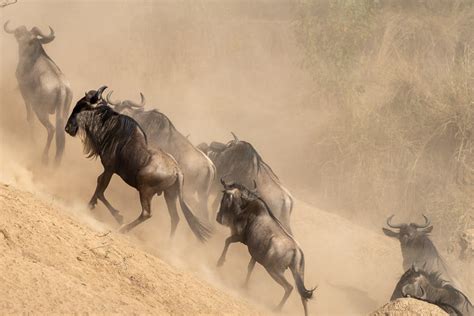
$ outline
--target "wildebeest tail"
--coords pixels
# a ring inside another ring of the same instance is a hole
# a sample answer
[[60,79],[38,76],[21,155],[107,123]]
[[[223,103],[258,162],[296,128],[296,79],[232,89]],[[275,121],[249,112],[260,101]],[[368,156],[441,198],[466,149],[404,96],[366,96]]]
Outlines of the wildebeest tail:
[[178,174],[179,188],[179,202],[184,215],[187,222],[195,236],[202,242],[206,241],[211,235],[211,230],[207,226],[200,222],[198,218],[193,214],[188,205],[183,198],[183,189],[184,179],[183,175],[180,171]]
[[298,248],[295,253],[292,264],[290,268],[296,283],[297,289],[302,299],[307,300],[313,298],[313,292],[315,291],[316,287],[310,290],[306,289],[304,282],[304,274],[305,264],[304,255],[302,251]]
[[59,164],[61,160],[65,147],[65,127],[69,114],[69,109],[72,99],[72,93],[68,86],[63,86],[59,88],[57,93],[56,104],[57,102],[56,117],[56,124],[55,128],[56,142],[56,163]]

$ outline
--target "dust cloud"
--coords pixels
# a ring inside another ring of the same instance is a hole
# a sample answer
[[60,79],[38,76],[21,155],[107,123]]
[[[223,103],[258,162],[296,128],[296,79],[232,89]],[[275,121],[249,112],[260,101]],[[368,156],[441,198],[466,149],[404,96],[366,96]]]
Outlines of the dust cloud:
[[[167,115],[183,135],[189,135],[194,144],[216,140],[225,142],[231,138],[230,131],[253,144],[296,198],[292,221],[293,230],[306,256],[306,283],[308,287],[318,285],[314,300],[309,303],[310,314],[365,314],[386,303],[401,272],[401,256],[398,243],[383,236],[379,227],[364,228],[338,216],[319,210],[316,206],[304,203],[302,198],[315,201],[310,195],[315,185],[307,171],[313,162],[307,153],[322,122],[326,119],[325,114],[310,106],[308,101],[314,82],[301,63],[302,53],[294,34],[294,20],[296,2],[248,1],[87,1],[19,0],[17,4],[1,9],[1,24],[10,19],[12,26],[37,26],[46,31],[49,24],[55,30],[57,39],[43,47],[69,79],[74,93],[72,107],[85,91],[105,85],[114,91],[114,98],[139,100],[139,91],[145,95],[148,109],[156,108]],[[1,62],[0,141],[1,180],[26,190],[45,193],[90,225],[102,230],[101,222],[114,231],[117,227],[104,206],[99,203],[95,210],[88,210],[86,204],[95,189],[96,178],[101,172],[101,161],[85,159],[79,139],[67,136],[65,155],[59,169],[40,165],[40,159],[46,132],[36,119],[33,127],[27,125],[25,108],[14,77],[18,50],[15,39],[2,31],[0,35]],[[201,245],[194,239],[182,217],[174,241],[169,240],[169,218],[161,196],[153,199],[153,218],[142,225],[129,237],[160,258],[191,271],[221,289],[252,300],[255,304],[270,311],[279,301],[284,292],[261,267],[257,267],[248,290],[241,290],[249,257],[244,245],[232,245],[225,265],[221,269],[215,266],[228,231],[216,224],[214,237],[206,245]],[[137,193],[115,175],[106,193],[109,200],[129,221],[139,215],[140,207]],[[302,314],[302,306],[295,290],[283,310],[284,314]],[[54,143],[49,157],[54,154]]]

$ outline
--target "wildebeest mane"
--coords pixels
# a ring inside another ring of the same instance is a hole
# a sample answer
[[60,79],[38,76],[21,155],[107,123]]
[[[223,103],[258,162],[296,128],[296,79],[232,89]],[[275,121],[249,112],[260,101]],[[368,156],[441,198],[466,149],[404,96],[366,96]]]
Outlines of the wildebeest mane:
[[267,211],[270,217],[277,223],[287,236],[294,240],[296,242],[291,234],[285,228],[279,219],[275,216],[273,212],[269,206],[263,198],[261,198],[259,194],[252,191],[243,185],[239,183],[232,183],[231,187],[239,189],[240,191],[245,193],[244,194],[245,198],[246,198],[251,201],[258,200],[263,204]]
[[88,121],[83,123],[80,130],[84,146],[84,153],[90,158],[101,156],[109,157],[115,154],[119,150],[125,146],[137,128],[143,133],[146,143],[146,135],[137,122],[130,117],[118,113],[108,106],[102,105],[90,111],[87,111],[83,120]]
[[[427,272],[422,270],[418,272],[427,278],[430,284],[436,288],[443,288],[456,293],[458,295],[464,298],[465,302],[464,303],[464,308],[471,309],[472,304],[467,296],[462,292],[453,286],[447,281],[442,278],[442,272]],[[454,306],[449,304],[438,304],[442,309],[449,313],[452,310],[458,315],[462,316],[464,314]]]

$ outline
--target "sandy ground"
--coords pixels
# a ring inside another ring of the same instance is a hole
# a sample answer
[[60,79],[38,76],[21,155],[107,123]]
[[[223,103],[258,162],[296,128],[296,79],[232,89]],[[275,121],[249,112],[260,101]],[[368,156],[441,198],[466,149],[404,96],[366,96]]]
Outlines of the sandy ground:
[[2,314],[23,313],[65,313],[76,312],[129,314],[133,313],[150,314],[194,315],[199,314],[231,314],[250,315],[259,313],[243,301],[216,289],[186,272],[170,266],[158,258],[145,252],[122,236],[105,231],[100,232],[82,225],[52,204],[33,195],[5,185],[0,185],[0,249],[2,256],[0,267],[0,309]]

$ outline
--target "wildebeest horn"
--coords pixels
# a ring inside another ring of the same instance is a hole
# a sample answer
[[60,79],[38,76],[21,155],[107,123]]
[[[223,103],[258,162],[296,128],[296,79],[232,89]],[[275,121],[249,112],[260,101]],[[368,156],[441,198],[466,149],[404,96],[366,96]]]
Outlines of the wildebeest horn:
[[98,100],[102,99],[102,95],[103,91],[108,87],[104,85],[105,86],[101,86],[97,91],[95,96],[97,99]]
[[425,221],[425,223],[421,225],[414,223],[412,224],[417,228],[425,228],[429,226],[430,224],[430,220],[423,214],[421,215],[424,217]]
[[119,102],[113,102],[110,98],[113,92],[113,90],[111,90],[106,96],[106,101],[107,103],[112,105],[115,106],[119,105],[121,103]]
[[392,216],[388,217],[387,221],[387,225],[392,228],[399,228],[397,229],[401,228],[402,225],[396,225],[391,223],[391,221],[394,216],[395,215],[390,215]]
[[5,32],[11,34],[15,32],[15,29],[10,29],[8,26],[8,25],[10,21],[8,19],[4,24],[4,28]]
[[221,178],[220,181],[224,188],[227,188],[228,186],[224,180],[225,179]]
[[140,91],[141,103],[139,104],[133,101],[129,100],[128,101],[131,105],[132,106],[138,108],[142,108],[145,104],[145,99],[142,93]]
[[38,27],[33,27],[31,30],[32,33],[38,36],[42,37],[43,42],[45,42],[47,43],[51,41],[55,38],[55,33],[51,26],[49,26],[50,32],[50,34],[49,35],[45,35]]
[[236,135],[232,132],[231,131],[232,136],[233,136],[235,141],[239,141],[239,140]]

